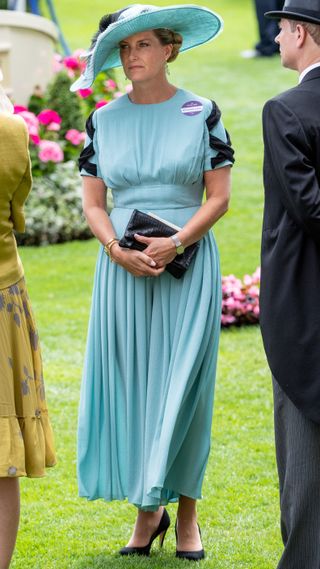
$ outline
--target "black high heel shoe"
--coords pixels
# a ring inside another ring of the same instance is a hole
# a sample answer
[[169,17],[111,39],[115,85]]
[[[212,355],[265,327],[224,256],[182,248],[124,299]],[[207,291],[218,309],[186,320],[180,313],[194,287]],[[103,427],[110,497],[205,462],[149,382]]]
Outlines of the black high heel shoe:
[[165,537],[167,531],[170,525],[170,518],[165,508],[161,518],[157,529],[153,533],[147,545],[138,547],[124,547],[119,551],[120,555],[135,555],[133,554],[144,556],[149,556],[151,547],[154,540],[159,536],[160,547],[162,548]]
[[[181,559],[185,559],[191,561],[199,561],[205,558],[205,554],[204,549],[203,549],[196,551],[185,551],[176,549],[176,557]],[[176,545],[178,542],[177,526],[177,522],[176,520],[175,527]],[[201,539],[201,532],[199,524],[197,524],[198,526],[200,537]]]

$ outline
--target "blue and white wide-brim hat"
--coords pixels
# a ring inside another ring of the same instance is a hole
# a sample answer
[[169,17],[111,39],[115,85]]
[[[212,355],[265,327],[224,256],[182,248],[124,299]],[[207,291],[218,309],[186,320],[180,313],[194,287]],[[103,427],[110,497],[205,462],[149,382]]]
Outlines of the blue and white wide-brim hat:
[[177,5],[166,7],[160,7],[148,5],[135,4],[117,12],[118,16],[98,37],[96,44],[91,51],[87,53],[87,64],[83,74],[71,86],[72,91],[90,87],[99,73],[105,70],[121,66],[119,51],[119,42],[132,35],[140,32],[154,29],[165,28],[181,34],[183,41],[180,52],[185,51],[214,39],[223,30],[223,22],[220,16],[206,8],[195,5]]

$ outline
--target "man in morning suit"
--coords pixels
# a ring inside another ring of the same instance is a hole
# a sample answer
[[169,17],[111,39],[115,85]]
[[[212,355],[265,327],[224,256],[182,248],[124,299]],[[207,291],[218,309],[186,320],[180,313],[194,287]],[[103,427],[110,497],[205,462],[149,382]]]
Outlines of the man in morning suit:
[[277,569],[320,569],[320,563],[320,0],[286,0],[282,11],[267,12],[265,16],[280,20],[280,31],[275,41],[279,44],[282,65],[299,73],[299,85],[267,101],[263,111],[263,125],[265,150],[264,169],[265,203],[262,240],[261,279],[261,327],[265,350],[273,378],[276,450],[280,489],[281,527],[284,551]]

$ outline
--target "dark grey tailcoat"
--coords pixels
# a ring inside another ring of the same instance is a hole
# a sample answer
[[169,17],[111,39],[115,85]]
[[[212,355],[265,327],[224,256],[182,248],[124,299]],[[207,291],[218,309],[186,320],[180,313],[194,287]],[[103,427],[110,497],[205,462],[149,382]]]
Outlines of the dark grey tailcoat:
[[265,202],[262,242],[261,267],[261,329],[268,362],[273,375],[290,399],[309,418],[320,424],[320,66],[307,74],[301,84],[268,101],[263,109],[263,124],[265,149],[264,170]]

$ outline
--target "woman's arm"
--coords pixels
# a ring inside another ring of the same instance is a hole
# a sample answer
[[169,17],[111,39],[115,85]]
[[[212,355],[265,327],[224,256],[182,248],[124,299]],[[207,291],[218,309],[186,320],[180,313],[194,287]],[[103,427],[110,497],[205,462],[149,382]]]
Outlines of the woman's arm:
[[[231,169],[229,165],[218,169],[208,171],[204,173],[204,178],[206,190],[206,201],[180,231],[176,233],[184,247],[188,246],[202,238],[211,228],[217,220],[225,214],[227,210],[230,197],[231,183]],[[168,264],[176,255],[176,250],[172,240],[169,238],[147,238],[140,236],[136,236],[138,240],[148,245],[144,252],[153,259],[159,267]]]
[[184,246],[186,247],[202,238],[211,228],[216,222],[221,217],[227,212],[230,198],[231,184],[231,166],[227,166],[205,172],[204,177],[206,192],[206,201],[196,213],[183,228],[182,230],[178,232],[178,236]]
[[[93,233],[99,240],[104,245],[113,238],[117,237],[109,217],[106,211],[106,187],[102,179],[89,176],[83,176],[83,208],[84,214]],[[163,272],[164,268],[155,268],[155,262],[143,252],[123,249],[116,244],[112,248],[112,259],[129,272],[135,276],[157,276]]]

